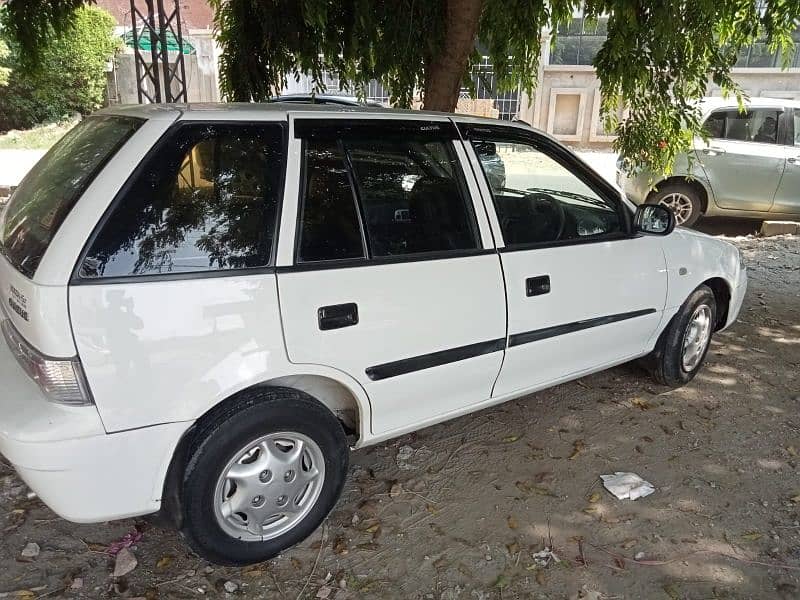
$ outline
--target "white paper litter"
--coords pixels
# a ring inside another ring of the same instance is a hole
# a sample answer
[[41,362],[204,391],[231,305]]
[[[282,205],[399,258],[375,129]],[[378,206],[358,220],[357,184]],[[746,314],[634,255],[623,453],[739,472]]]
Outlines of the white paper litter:
[[604,487],[618,499],[629,499],[633,500],[650,495],[656,490],[653,485],[634,473],[624,472],[616,472],[612,475],[601,475]]
[[552,562],[557,563],[561,563],[559,558],[550,548],[546,547],[542,550],[538,552],[532,554],[534,561],[537,566],[546,567]]

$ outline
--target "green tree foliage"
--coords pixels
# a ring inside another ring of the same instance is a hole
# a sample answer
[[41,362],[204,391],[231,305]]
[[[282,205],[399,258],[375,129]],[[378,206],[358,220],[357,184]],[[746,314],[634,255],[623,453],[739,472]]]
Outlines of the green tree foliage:
[[[457,102],[459,84],[466,82],[469,69],[479,58],[472,43],[478,37],[496,68],[500,89],[522,89],[531,95],[536,84],[542,29],[569,28],[576,10],[582,8],[589,22],[601,20],[607,34],[594,59],[603,98],[601,109],[608,127],[617,133],[616,149],[635,166],[644,165],[661,172],[669,171],[676,155],[688,148],[693,136],[701,133],[696,100],[707,95],[709,79],[729,94],[742,94],[730,74],[741,49],[763,38],[771,51],[781,51],[788,62],[794,49],[792,37],[800,17],[800,3],[796,0],[662,0],[655,2],[635,0],[449,0],[422,2],[415,0],[307,0],[300,2],[273,0],[212,0],[216,10],[219,41],[222,46],[221,78],[224,90],[234,100],[264,99],[282,89],[286,73],[309,72],[319,85],[323,71],[331,71],[358,90],[374,77],[390,90],[395,104],[410,106],[415,89],[423,89],[425,109],[452,110]],[[628,117],[618,124],[615,116],[620,105],[626,106]],[[473,35],[467,48],[463,43],[464,35]]]
[[[761,39],[770,51],[781,51],[787,63],[793,50],[792,34],[800,17],[800,2],[793,0],[392,0],[210,0],[216,11],[218,38],[222,47],[221,84],[230,100],[264,100],[282,89],[287,74],[308,72],[321,87],[324,71],[332,72],[357,91],[375,78],[390,90],[394,104],[410,107],[416,91],[422,89],[425,109],[452,110],[457,103],[459,86],[469,82],[468,71],[479,59],[474,43],[479,39],[496,68],[500,89],[521,89],[531,94],[536,83],[543,28],[568,27],[580,7],[591,21],[603,18],[608,35],[594,58],[603,96],[602,110],[608,126],[617,130],[616,148],[635,165],[646,165],[657,171],[668,171],[678,153],[687,149],[693,135],[701,134],[696,100],[707,93],[709,79],[730,94],[741,94],[730,74],[741,49]],[[34,54],[48,30],[40,22],[67,23],[78,0],[11,0],[14,32]],[[628,117],[618,124],[614,119],[620,103],[628,109]]]
[[9,67],[3,66],[4,62],[8,59],[10,52],[6,43],[0,38],[0,86],[4,86],[8,84],[8,81],[11,71]]
[[113,37],[114,18],[107,12],[95,7],[80,7],[74,11],[62,30],[45,38],[44,46],[39,48],[34,62],[17,38],[12,36],[13,13],[11,9],[16,3],[12,1],[4,18],[3,34],[8,36],[10,51],[2,63],[12,69],[6,86],[0,88],[0,130],[15,128],[26,128],[39,123],[55,120],[74,112],[86,114],[102,106],[106,87],[106,64],[119,48],[119,41]]

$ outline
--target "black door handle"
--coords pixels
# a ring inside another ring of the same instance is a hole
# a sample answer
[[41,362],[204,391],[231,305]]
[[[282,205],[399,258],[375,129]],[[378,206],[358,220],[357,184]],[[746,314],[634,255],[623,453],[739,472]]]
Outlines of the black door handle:
[[541,276],[531,277],[526,280],[526,294],[528,297],[546,294],[550,292],[551,288],[549,275],[543,275]]
[[318,309],[318,322],[320,330],[328,330],[346,327],[356,325],[359,321],[357,303],[346,303],[337,305],[325,306]]

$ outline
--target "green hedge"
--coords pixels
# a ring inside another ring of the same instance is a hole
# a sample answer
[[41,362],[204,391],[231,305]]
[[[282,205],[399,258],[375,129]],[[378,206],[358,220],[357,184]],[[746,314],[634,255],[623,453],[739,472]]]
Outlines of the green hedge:
[[17,48],[9,43],[10,51],[4,59],[0,47],[0,67],[10,69],[7,85],[0,87],[0,131],[11,129],[25,129],[40,123],[53,121],[76,112],[86,115],[102,106],[107,83],[106,64],[120,47],[120,41],[113,36],[114,19],[108,12],[98,8],[88,6],[77,9],[72,24],[64,34],[53,39],[43,51],[42,60],[34,69],[26,70],[21,67]]

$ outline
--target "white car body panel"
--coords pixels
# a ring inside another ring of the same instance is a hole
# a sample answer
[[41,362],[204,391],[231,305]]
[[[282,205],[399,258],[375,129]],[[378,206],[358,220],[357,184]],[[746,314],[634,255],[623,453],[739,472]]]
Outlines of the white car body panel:
[[[158,511],[166,472],[180,439],[197,419],[224,400],[249,387],[272,382],[311,390],[309,376],[352,397],[358,412],[358,448],[596,371],[649,352],[669,319],[693,289],[710,278],[722,278],[732,291],[727,326],[736,318],[747,284],[735,247],[682,229],[666,237],[637,236],[622,240],[503,253],[502,235],[476,156],[469,145],[454,143],[472,197],[483,249],[470,256],[378,264],[344,269],[293,269],[301,158],[300,142],[290,135],[275,267],[251,273],[70,284],[72,271],[88,239],[135,167],[175,120],[293,121],[298,118],[366,118],[448,120],[446,115],[323,107],[233,106],[120,107],[110,112],[149,119],[93,180],[54,238],[32,280],[24,277],[0,256],[0,291],[5,313],[26,340],[45,355],[80,358],[96,405],[70,408],[49,402],[19,367],[4,342],[0,348],[0,451],[55,512],[73,521],[94,522]],[[383,379],[371,380],[365,368],[481,342],[502,341],[515,333],[644,308],[656,309],[651,314]],[[359,303],[359,327],[319,331],[317,308],[345,302]],[[552,277],[552,293],[527,299],[524,278],[546,273]],[[13,286],[25,299],[28,321],[8,308]],[[96,478],[104,478],[103,494],[97,494]],[[498,122],[458,117],[457,122]],[[533,131],[517,123],[508,127]]]
[[[605,316],[648,310],[653,312],[603,325],[518,345],[510,343],[501,373],[494,390],[495,395],[503,395],[557,379],[564,374],[583,372],[601,364],[642,354],[650,350],[647,346],[661,320],[666,295],[667,279],[663,253],[658,238],[642,237],[633,239],[501,253],[508,289],[509,335],[512,341],[516,335]],[[550,276],[551,292],[527,298],[525,287],[526,278],[546,274]]]

